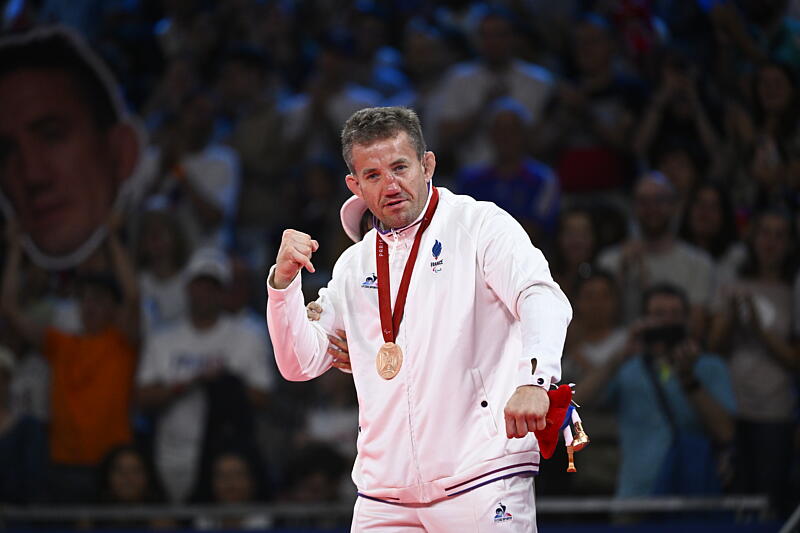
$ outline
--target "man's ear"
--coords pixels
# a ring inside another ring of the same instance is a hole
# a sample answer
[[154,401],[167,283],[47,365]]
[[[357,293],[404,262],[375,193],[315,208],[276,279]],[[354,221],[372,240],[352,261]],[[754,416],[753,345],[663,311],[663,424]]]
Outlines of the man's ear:
[[127,122],[123,122],[115,124],[111,127],[108,133],[109,145],[111,152],[111,158],[114,168],[114,174],[113,178],[118,185],[122,183],[132,175],[140,158],[141,152],[140,138],[136,129],[133,125]]
[[426,182],[429,182],[433,176],[436,165],[436,159],[434,154],[432,151],[428,151],[423,155],[423,159],[422,161],[425,179]]
[[348,174],[345,178],[346,184],[349,190],[355,195],[360,198],[362,197],[360,187],[356,178],[352,174]]

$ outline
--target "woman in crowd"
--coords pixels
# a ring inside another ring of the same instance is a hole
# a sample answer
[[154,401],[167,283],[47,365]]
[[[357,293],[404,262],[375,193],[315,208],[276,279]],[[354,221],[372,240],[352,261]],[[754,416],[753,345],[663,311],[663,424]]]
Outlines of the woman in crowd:
[[[152,463],[135,445],[122,445],[111,450],[98,467],[98,503],[111,506],[138,506],[161,505],[166,503],[163,487]],[[172,519],[158,518],[142,519],[121,517],[117,519],[100,521],[84,524],[87,528],[105,529],[134,528],[167,529],[173,528],[177,525]]]
[[[578,279],[573,292],[573,318],[568,331],[562,362],[562,383],[578,383],[604,365],[614,355],[623,349],[629,337],[626,329],[620,326],[620,307],[619,290],[614,275],[594,268],[589,274]],[[560,466],[547,471],[547,475],[561,479],[565,494],[614,494],[619,460],[619,446],[617,434],[617,421],[613,409],[596,404],[584,405],[581,411],[582,418],[586,419],[592,444],[580,453],[580,480],[564,473],[559,458],[554,461]],[[548,493],[561,488],[547,486]]]
[[744,244],[738,242],[738,232],[734,210],[726,190],[718,184],[711,182],[706,182],[695,188],[688,200],[679,232],[679,236],[686,242],[706,251],[712,258],[716,266],[718,282],[730,281],[743,261],[746,253]]
[[736,202],[763,209],[778,202],[793,209],[797,207],[797,200],[790,197],[792,187],[797,188],[797,183],[792,184],[792,171],[800,157],[800,93],[795,73],[791,66],[777,62],[766,62],[758,68],[754,79],[750,106],[735,104],[730,107],[728,119],[728,141],[732,151],[732,159],[738,162],[737,182],[734,189]]
[[792,302],[792,284],[796,270],[796,241],[793,236],[791,218],[783,211],[763,211],[754,222],[747,248],[747,257],[739,272],[738,278],[721,287],[709,341],[711,350],[728,356],[738,412],[737,435],[737,471],[739,491],[751,493],[769,493],[780,511],[790,494],[788,477],[793,459],[793,441],[796,422],[796,374],[800,366],[800,348],[794,340],[798,335],[794,314],[798,312],[798,302]]
[[[263,502],[266,498],[266,492],[263,469],[258,466],[259,462],[252,455],[242,451],[232,450],[219,453],[212,462],[210,479],[203,480],[198,487],[197,499],[201,502],[216,504],[220,506],[241,506]],[[272,519],[268,515],[256,514],[227,513],[220,516],[199,516],[195,522],[195,528],[202,530],[240,529],[266,529],[272,526]]]
[[562,213],[555,240],[555,250],[552,271],[553,277],[572,302],[573,289],[577,280],[590,274],[592,265],[595,259],[598,248],[597,236],[595,230],[595,224],[591,213],[588,209],[578,208],[573,208]]

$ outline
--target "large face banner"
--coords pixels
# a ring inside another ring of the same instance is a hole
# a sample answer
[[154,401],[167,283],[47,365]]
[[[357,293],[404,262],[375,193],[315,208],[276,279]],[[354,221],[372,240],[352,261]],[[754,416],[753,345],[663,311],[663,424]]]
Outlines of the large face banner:
[[16,219],[24,235],[23,241],[26,251],[35,263],[47,269],[65,269],[79,264],[101,244],[105,236],[105,225],[113,208],[124,209],[135,188],[131,178],[142,154],[144,143],[143,131],[126,112],[115,81],[107,68],[79,36],[62,26],[38,29],[0,39],[0,204],[6,217]]

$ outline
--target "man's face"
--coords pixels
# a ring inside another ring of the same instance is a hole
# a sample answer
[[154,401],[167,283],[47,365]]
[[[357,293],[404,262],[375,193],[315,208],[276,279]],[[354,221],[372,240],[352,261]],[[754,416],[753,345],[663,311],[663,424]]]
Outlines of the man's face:
[[576,212],[566,216],[563,220],[559,240],[559,247],[568,264],[575,265],[584,262],[590,262],[592,257],[595,246],[595,235],[592,226],[592,222],[588,214],[580,212]]
[[216,317],[220,312],[222,308],[222,302],[223,292],[222,287],[219,281],[208,276],[197,276],[188,283],[188,295],[190,312],[195,318],[208,319]]
[[69,73],[55,69],[36,68],[16,71],[0,79],[0,184],[11,202],[22,228],[45,253],[59,255],[71,252],[85,242],[94,230],[105,222],[116,195],[118,184],[124,177],[117,170],[120,160],[109,132],[103,132],[96,126],[91,112],[80,95],[78,86]]
[[783,264],[791,246],[791,228],[789,219],[773,214],[764,214],[757,222],[753,236],[753,246],[761,268],[780,269]]
[[646,239],[653,239],[661,237],[669,230],[670,222],[675,210],[675,197],[673,192],[668,186],[653,179],[645,179],[637,185],[634,195],[634,208],[636,218],[640,225]]
[[495,163],[500,164],[519,158],[525,154],[526,146],[526,137],[525,124],[521,118],[513,111],[500,111],[494,118],[491,123],[490,130],[490,136],[493,147],[495,159]]
[[589,75],[607,71],[611,66],[613,51],[610,37],[604,28],[592,23],[583,23],[576,28],[573,39],[575,60],[580,71]]
[[502,17],[494,16],[490,16],[481,21],[478,32],[479,45],[483,57],[485,61],[492,65],[503,65],[514,57],[514,29],[510,23]]
[[141,458],[137,454],[126,452],[120,455],[115,461],[109,477],[112,493],[120,502],[131,503],[136,503],[141,501],[146,495],[148,478],[146,469]]
[[214,466],[214,471],[213,488],[217,501],[221,503],[245,503],[252,499],[254,489],[251,474],[247,465],[243,460],[238,457],[230,455],[226,455],[217,460]]
[[764,109],[769,112],[775,113],[784,111],[790,105],[793,91],[790,80],[788,80],[785,73],[780,69],[776,67],[765,67],[758,74],[757,88],[758,96]]
[[351,161],[354,174],[349,174],[346,178],[347,185],[351,192],[364,200],[370,210],[381,222],[385,228],[400,228],[412,223],[420,214],[427,200],[427,184],[432,177],[435,166],[435,155],[431,152],[426,152],[420,162],[407,133],[401,132],[393,137],[375,142],[369,145],[355,145],[352,150]]
[[684,307],[683,301],[680,297],[670,294],[654,294],[647,302],[646,314],[647,318],[652,319],[655,324],[659,326],[669,326],[686,324],[687,318],[687,311]]
[[580,315],[583,320],[589,324],[601,327],[609,327],[613,325],[617,312],[617,298],[612,286],[608,280],[601,277],[598,277],[585,281],[578,292],[575,303],[576,313]]
[[699,191],[689,213],[691,229],[695,236],[705,239],[711,239],[722,229],[723,221],[722,208],[720,198],[715,189],[709,188],[705,188]]

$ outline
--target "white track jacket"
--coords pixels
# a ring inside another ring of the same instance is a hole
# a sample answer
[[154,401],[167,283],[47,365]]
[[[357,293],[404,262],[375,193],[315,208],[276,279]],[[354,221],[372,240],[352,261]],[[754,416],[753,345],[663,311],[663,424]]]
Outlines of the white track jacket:
[[[330,283],[320,291],[319,302],[324,310],[318,323],[307,320],[299,274],[284,291],[268,286],[267,318],[278,367],[285,379],[296,381],[309,380],[332,368],[326,335],[338,328],[346,330],[353,376],[359,403],[358,454],[352,474],[360,495],[396,503],[426,503],[453,496],[504,477],[538,471],[540,453],[533,433],[522,439],[507,439],[503,412],[505,405],[517,386],[533,384],[547,388],[560,380],[560,359],[571,310],[569,302],[552,278],[543,254],[533,246],[523,228],[508,214],[492,203],[476,201],[439,187],[440,203],[423,237],[411,280],[404,316],[396,340],[405,355],[400,372],[390,381],[378,376],[375,357],[382,343],[376,280],[375,229],[344,252],[335,265]],[[407,228],[382,235],[389,247],[392,308],[419,221]]]

